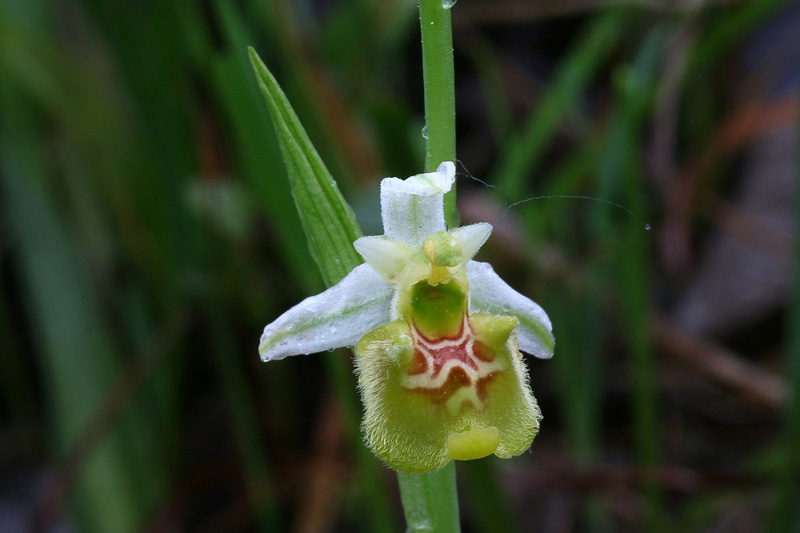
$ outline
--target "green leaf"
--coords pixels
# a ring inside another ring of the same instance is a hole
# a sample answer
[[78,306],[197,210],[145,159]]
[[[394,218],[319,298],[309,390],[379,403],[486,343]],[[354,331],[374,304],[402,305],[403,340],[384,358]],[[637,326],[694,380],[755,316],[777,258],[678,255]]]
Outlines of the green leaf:
[[[327,286],[333,286],[362,262],[352,243],[362,235],[352,212],[314,147],[279,85],[253,49],[249,48],[250,58],[273,121],[295,201],[308,242],[309,248]],[[370,530],[392,531],[390,513],[385,504],[384,491],[377,465],[370,453],[360,442],[359,436],[354,431],[360,482],[365,487],[370,506]],[[348,366],[342,357],[325,359],[334,378],[334,386],[345,408],[345,416],[355,421],[360,410]]]
[[248,47],[251,61],[274,124],[296,205],[307,237],[310,251],[321,272],[326,285],[331,286],[343,278],[361,262],[352,244],[361,234],[353,213],[321,159],[278,83],[253,49]]

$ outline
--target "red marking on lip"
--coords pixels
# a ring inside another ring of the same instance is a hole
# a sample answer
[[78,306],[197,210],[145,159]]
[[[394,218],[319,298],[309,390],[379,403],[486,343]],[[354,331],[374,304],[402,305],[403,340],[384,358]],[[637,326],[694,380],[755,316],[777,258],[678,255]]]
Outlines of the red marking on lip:
[[492,349],[482,342],[476,339],[473,344],[473,353],[475,357],[482,361],[487,362],[491,362],[495,360],[496,356],[495,350]]
[[419,349],[415,349],[413,355],[412,359],[409,365],[407,372],[408,375],[413,376],[423,374],[428,370],[428,364],[426,359]]
[[426,346],[426,349],[433,359],[434,372],[432,377],[436,378],[439,374],[447,362],[451,360],[456,360],[466,364],[473,370],[478,370],[477,365],[469,353],[467,349],[468,340],[464,340],[460,345],[449,345],[437,349]]
[[503,371],[493,371],[484,377],[477,380],[476,385],[476,389],[477,395],[480,401],[485,402],[488,398],[488,387],[490,383],[494,377]]
[[441,387],[434,389],[430,389],[421,387],[413,389],[414,391],[428,395],[433,403],[439,405],[443,404],[449,400],[457,391],[463,387],[468,387],[472,385],[472,379],[466,373],[464,369],[456,367],[450,371],[447,380],[443,383]]
[[[493,363],[497,357],[496,351],[476,338],[468,320],[465,319],[458,337],[443,337],[436,339],[428,339],[415,329],[415,347],[413,356],[406,369],[407,376],[418,376],[428,373],[431,380],[437,379],[448,362],[456,360],[459,364],[449,367],[446,378],[440,387],[434,388],[419,386],[411,390],[428,395],[434,404],[441,404],[446,402],[463,387],[474,387],[478,399],[483,403],[488,399],[488,387],[493,377],[503,371],[495,371],[481,378],[476,378],[480,363]],[[458,410],[473,404],[472,400],[466,398]],[[477,409],[481,405],[472,405]],[[460,341],[457,345],[454,341]]]

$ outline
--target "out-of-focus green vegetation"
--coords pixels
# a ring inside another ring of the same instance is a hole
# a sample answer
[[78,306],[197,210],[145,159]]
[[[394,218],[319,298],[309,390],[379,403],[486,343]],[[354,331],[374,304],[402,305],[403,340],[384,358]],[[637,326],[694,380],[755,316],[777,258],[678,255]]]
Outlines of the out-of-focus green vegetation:
[[[0,0],[0,469],[0,505],[45,528],[66,519],[81,531],[195,530],[200,531],[392,531],[403,527],[395,478],[362,447],[355,403],[355,382],[343,353],[328,353],[261,365],[256,351],[261,328],[288,307],[323,287],[293,203],[275,134],[245,51],[252,45],[275,74],[366,233],[379,233],[377,187],[380,177],[413,175],[423,170],[422,93],[417,5],[406,0],[141,2]],[[788,1],[705,2],[691,9],[657,1],[632,4],[565,2],[562,14],[542,13],[538,2],[462,0],[453,8],[459,157],[471,174],[501,188],[510,201],[545,195],[594,197],[624,206],[577,198],[548,198],[517,205],[498,225],[485,253],[512,284],[542,304],[553,321],[558,346],[552,362],[527,360],[546,420],[529,456],[459,464],[464,528],[476,531],[735,531],[737,523],[784,532],[797,525],[800,412],[800,346],[796,327],[774,328],[800,311],[797,289],[744,337],[707,337],[662,324],[693,270],[678,266],[685,241],[661,220],[683,221],[692,248],[703,251],[708,233],[726,224],[720,205],[741,178],[735,163],[750,143],[796,121],[796,106],[738,127],[736,119],[776,97],[765,91],[745,100],[730,87],[751,80],[734,69],[750,38],[782,17]],[[463,173],[458,182],[463,221],[497,221],[504,200]],[[753,381],[735,379],[714,361],[752,368]],[[767,376],[783,388],[773,399],[756,381]]]

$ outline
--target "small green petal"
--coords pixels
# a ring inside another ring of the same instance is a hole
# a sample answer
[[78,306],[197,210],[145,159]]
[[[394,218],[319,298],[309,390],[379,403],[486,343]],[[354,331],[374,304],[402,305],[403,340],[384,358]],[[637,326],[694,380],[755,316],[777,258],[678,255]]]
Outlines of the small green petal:
[[462,262],[465,262],[473,258],[478,251],[488,239],[493,229],[492,225],[483,222],[457,228],[449,233],[459,242],[463,255]]
[[409,246],[388,236],[368,236],[357,239],[354,244],[357,251],[372,268],[388,281],[394,281],[407,265],[413,252]]

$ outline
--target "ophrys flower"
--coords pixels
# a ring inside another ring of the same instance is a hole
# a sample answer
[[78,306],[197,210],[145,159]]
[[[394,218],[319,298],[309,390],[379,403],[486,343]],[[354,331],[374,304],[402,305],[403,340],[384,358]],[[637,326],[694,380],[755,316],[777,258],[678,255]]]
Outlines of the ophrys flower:
[[520,350],[545,358],[552,356],[554,343],[549,318],[537,304],[509,287],[488,264],[471,260],[490,235],[493,226],[484,222],[447,231],[443,209],[443,196],[454,183],[455,166],[447,161],[434,172],[413,176],[405,180],[386,178],[381,182],[381,206],[384,235],[359,238],[353,245],[366,261],[333,287],[298,304],[265,328],[259,349],[264,361],[347,346],[355,346],[357,372],[365,413],[362,426],[371,449],[392,468],[412,474],[436,470],[452,459],[474,459],[494,453],[505,458],[525,452],[538,431],[541,415],[530,389]]

